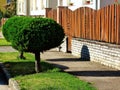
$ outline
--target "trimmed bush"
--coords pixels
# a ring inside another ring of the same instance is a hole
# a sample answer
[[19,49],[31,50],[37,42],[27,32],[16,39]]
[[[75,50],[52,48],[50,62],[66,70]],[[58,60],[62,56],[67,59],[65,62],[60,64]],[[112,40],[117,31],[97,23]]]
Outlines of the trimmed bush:
[[[13,17],[8,20],[3,27],[3,34],[7,40],[11,42],[13,47],[14,48],[18,50],[18,51],[22,51],[35,53],[35,57],[36,59],[40,58],[39,55],[39,53],[50,49],[58,46],[61,44],[64,37],[64,32],[62,26],[61,26],[55,21],[51,19],[45,18],[37,18],[25,17],[21,17],[15,16],[17,17]],[[39,73],[39,70],[38,71]]]

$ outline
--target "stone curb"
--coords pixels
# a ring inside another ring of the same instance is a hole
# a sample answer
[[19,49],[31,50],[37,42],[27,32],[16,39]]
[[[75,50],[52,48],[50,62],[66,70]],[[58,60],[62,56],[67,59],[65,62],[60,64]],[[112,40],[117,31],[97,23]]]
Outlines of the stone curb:
[[18,84],[13,77],[12,79],[10,75],[4,66],[3,63],[0,62],[0,66],[4,73],[6,77],[6,78],[9,82],[8,81],[9,85],[9,88],[10,86],[11,90],[20,90],[20,88]]

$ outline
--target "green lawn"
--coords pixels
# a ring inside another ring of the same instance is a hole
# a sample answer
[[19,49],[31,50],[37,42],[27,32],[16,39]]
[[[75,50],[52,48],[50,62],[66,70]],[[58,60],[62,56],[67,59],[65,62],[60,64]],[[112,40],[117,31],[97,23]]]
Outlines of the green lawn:
[[61,72],[61,70],[57,68],[52,65],[42,61],[41,63],[43,72],[39,73],[35,73],[34,68],[34,55],[29,53],[25,53],[26,60],[22,60],[18,59],[17,58],[18,53],[16,52],[12,52],[14,53],[0,53],[0,62],[3,62],[5,66],[12,76],[13,77],[14,77],[19,84],[21,88],[21,90],[96,90],[91,84],[80,80],[77,78],[71,75],[64,72]]
[[5,39],[1,38],[0,39],[0,46],[10,46],[11,44],[11,43],[6,41]]

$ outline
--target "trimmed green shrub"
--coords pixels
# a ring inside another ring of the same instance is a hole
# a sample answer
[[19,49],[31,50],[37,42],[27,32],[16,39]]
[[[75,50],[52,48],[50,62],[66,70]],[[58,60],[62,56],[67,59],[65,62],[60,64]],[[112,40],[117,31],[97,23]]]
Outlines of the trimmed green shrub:
[[30,52],[35,53],[35,58],[37,62],[36,63],[37,67],[36,65],[36,70],[37,72],[41,71],[39,67],[40,67],[39,62],[40,56],[40,52],[42,52],[58,46],[61,44],[64,37],[64,32],[62,26],[60,25],[55,21],[51,19],[45,18],[37,18],[25,17],[21,17],[15,16],[17,17],[13,17],[8,20],[3,27],[3,34],[7,40],[11,42],[13,47],[14,48],[21,52],[22,51],[26,52]]

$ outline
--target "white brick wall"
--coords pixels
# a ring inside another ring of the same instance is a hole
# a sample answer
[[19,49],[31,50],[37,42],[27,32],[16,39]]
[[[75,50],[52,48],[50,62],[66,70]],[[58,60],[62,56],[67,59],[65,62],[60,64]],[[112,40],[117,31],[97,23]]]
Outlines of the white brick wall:
[[96,62],[98,62],[105,65],[115,68],[120,70],[120,47],[119,45],[115,45],[101,42],[87,40],[81,39],[75,39],[75,37],[72,41],[72,48],[71,46],[72,50],[72,54],[76,56],[82,57],[82,58],[86,59],[90,57],[90,60]]

